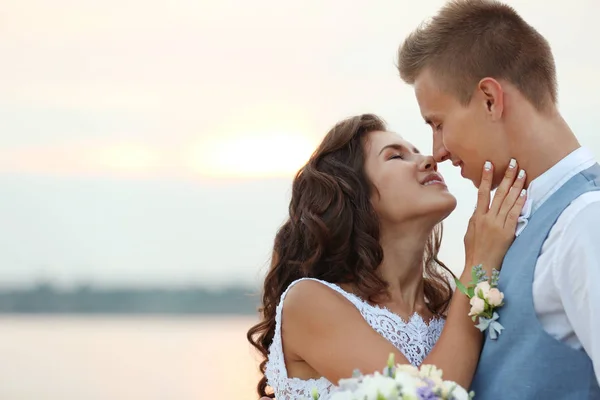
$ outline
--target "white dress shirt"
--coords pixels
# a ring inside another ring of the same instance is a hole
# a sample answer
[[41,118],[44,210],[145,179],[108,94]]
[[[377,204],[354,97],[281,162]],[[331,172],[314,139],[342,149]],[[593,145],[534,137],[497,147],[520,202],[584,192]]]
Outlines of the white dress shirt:
[[[540,322],[548,334],[576,349],[583,348],[592,360],[596,377],[600,383],[600,191],[585,193],[577,198],[562,212],[545,241],[536,264],[533,285],[533,295],[534,307]],[[519,219],[516,235],[520,234],[527,224],[527,219],[554,193],[572,177],[596,163],[593,154],[587,149],[582,147],[574,151],[546,172],[531,182],[528,188],[528,198]]]

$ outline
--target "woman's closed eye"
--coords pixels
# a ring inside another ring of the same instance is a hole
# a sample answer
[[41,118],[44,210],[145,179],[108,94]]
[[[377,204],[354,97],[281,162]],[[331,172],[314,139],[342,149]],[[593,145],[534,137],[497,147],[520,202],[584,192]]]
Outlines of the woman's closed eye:
[[404,155],[401,153],[393,153],[388,159],[388,160],[397,159],[404,159]]

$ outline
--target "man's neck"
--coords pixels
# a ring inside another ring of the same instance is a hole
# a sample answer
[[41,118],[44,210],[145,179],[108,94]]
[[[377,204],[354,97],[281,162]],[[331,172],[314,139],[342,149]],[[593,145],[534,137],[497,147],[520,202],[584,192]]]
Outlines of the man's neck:
[[525,170],[527,174],[526,185],[547,171],[565,157],[580,147],[579,142],[560,113],[556,111],[549,115],[545,115],[537,113],[526,113],[529,115],[515,115],[515,125],[514,136],[511,141],[510,146],[514,158],[518,161],[520,168]]

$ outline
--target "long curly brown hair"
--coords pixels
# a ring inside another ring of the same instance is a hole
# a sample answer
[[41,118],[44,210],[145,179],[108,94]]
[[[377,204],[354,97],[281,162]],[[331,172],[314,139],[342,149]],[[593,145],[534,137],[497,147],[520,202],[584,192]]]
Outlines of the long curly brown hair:
[[[377,270],[383,259],[383,251],[379,241],[380,234],[378,218],[370,202],[373,188],[364,171],[365,153],[363,145],[365,137],[370,132],[386,130],[386,124],[378,117],[369,113],[341,121],[332,128],[306,164],[294,178],[288,218],[276,234],[270,269],[265,279],[263,288],[261,314],[263,319],[247,332],[248,341],[265,357],[258,367],[263,375],[257,386],[259,396],[275,397],[273,393],[267,393],[267,381],[264,375],[269,347],[274,337],[276,308],[282,294],[293,281],[305,277],[315,278],[334,283],[352,283],[362,298],[371,300],[376,297],[387,294],[388,285],[379,275]],[[427,243],[424,258],[424,290],[428,307],[434,315],[445,316],[453,292],[447,276],[440,268],[452,274],[437,258],[442,232],[441,223],[433,231]]]

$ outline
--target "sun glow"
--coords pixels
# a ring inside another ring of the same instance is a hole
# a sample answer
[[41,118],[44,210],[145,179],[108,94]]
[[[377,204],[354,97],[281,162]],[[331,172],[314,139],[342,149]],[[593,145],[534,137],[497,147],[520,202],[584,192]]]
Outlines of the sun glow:
[[231,136],[217,135],[202,138],[194,145],[172,146],[160,146],[143,143],[128,143],[124,142],[73,144],[69,146],[32,148],[9,152],[0,152],[0,171],[14,171],[66,175],[99,175],[129,177],[196,177],[214,179],[242,179],[291,177],[305,164],[316,147],[317,141],[299,133],[253,133],[249,132],[243,135]]
[[306,162],[315,148],[316,143],[305,135],[290,133],[272,132],[274,133],[249,133],[222,139],[200,145],[191,152],[190,167],[202,175],[218,178],[255,178],[286,177],[294,175]]

